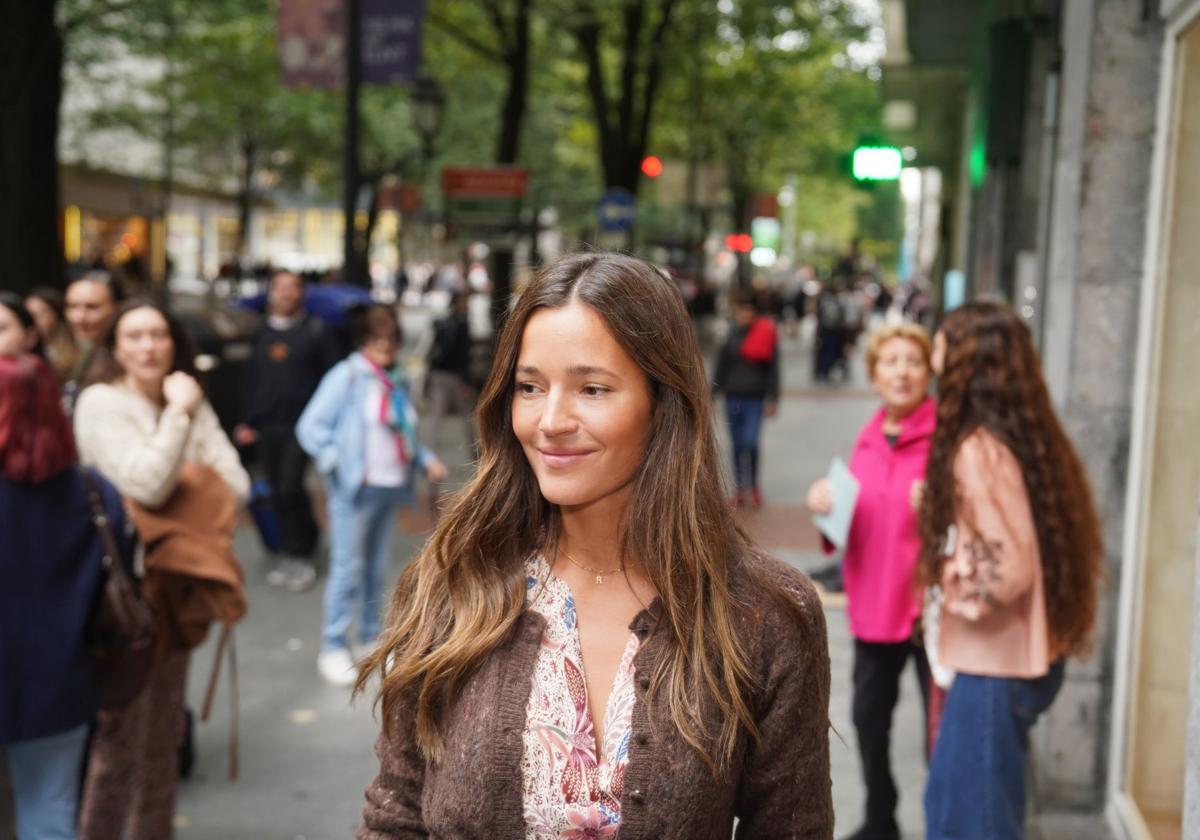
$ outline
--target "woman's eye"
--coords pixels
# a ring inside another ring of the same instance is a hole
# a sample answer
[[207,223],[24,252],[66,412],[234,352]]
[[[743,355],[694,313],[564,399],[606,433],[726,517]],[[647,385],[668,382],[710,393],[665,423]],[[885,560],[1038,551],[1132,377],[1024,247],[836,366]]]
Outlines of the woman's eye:
[[534,394],[537,390],[537,386],[529,382],[517,382],[515,388],[518,394],[527,395]]
[[596,385],[585,385],[582,392],[587,396],[592,397],[602,396],[610,390],[604,386]]

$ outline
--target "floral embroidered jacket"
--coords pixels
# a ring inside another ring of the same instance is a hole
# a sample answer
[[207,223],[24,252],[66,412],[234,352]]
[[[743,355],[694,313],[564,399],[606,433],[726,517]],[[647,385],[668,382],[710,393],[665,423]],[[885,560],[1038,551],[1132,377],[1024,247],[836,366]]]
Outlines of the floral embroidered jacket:
[[628,760],[634,698],[634,660],[641,644],[637,634],[630,632],[604,714],[603,743],[597,754],[595,729],[587,689],[574,599],[568,584],[551,574],[546,560],[538,556],[527,563],[527,607],[541,614],[547,623],[537,656],[526,713],[522,775],[527,840],[544,840],[615,837],[621,820],[621,799]]

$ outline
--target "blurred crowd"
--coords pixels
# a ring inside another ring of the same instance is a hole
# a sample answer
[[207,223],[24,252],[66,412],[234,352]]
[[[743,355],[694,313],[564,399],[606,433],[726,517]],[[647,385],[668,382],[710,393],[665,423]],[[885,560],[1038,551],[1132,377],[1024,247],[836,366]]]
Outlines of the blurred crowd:
[[[378,638],[396,511],[417,501],[417,480],[428,481],[434,499],[450,473],[434,450],[437,429],[461,421],[467,451],[478,446],[471,416],[487,367],[470,302],[489,288],[482,265],[414,271],[399,288],[443,292],[447,303],[424,346],[419,394],[398,364],[403,338],[398,306],[363,300],[327,319],[312,312],[315,286],[293,271],[270,271],[234,407],[219,416],[202,383],[193,337],[174,310],[149,297],[125,297],[120,281],[103,270],[80,274],[64,292],[39,288],[23,298],[0,293],[0,562],[3,566],[0,738],[15,796],[18,836],[153,839],[172,836],[175,781],[186,767],[189,718],[183,699],[191,652],[214,626],[222,636],[246,613],[245,571],[231,550],[240,510],[248,508],[269,562],[266,583],[297,593],[317,585],[321,534],[316,505],[323,502],[328,551],[317,673],[332,685],[349,686]],[[931,762],[926,804],[929,837],[1014,836],[1024,814],[1023,758],[1028,729],[1062,684],[1063,659],[1085,643],[1094,610],[1100,536],[1083,471],[1051,408],[1028,331],[1005,304],[972,303],[948,315],[930,337],[931,303],[915,283],[898,292],[884,285],[850,253],[824,278],[803,267],[777,288],[747,288],[729,299],[730,324],[714,331],[709,323],[725,305],[711,289],[681,287],[700,336],[712,336],[711,387],[722,401],[731,441],[731,505],[753,508],[763,504],[760,476],[762,423],[780,410],[782,343],[806,317],[814,325],[813,378],[818,383],[846,382],[858,351],[881,402],[847,459],[857,487],[848,533],[825,544],[839,558],[826,584],[845,587],[853,648],[854,716],[866,794],[865,821],[856,840],[899,837],[888,741],[902,673],[911,661],[926,709]],[[848,502],[842,487],[823,477],[807,493],[807,507],[819,517]],[[123,603],[152,613],[152,656],[139,648],[137,616],[96,607]],[[974,803],[987,794],[1002,804],[984,815]],[[313,471],[322,478],[320,500],[311,495]]]

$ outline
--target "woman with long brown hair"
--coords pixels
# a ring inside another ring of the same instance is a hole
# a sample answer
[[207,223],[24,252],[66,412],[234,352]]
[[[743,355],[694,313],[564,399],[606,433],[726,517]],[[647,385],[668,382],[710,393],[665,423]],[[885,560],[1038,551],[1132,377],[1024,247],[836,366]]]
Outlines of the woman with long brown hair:
[[949,314],[935,337],[933,365],[938,376],[938,419],[927,470],[927,487],[921,509],[922,551],[919,568],[924,581],[941,589],[937,659],[956,673],[942,713],[926,794],[927,838],[973,837],[1024,838],[1024,764],[1029,728],[1053,701],[1062,684],[1065,657],[1085,650],[1093,628],[1102,555],[1101,531],[1084,467],[1055,415],[1028,327],[1007,304],[975,301]]
[[590,837],[727,839],[737,818],[740,836],[828,838],[833,832],[828,743],[829,663],[822,610],[811,584],[798,572],[757,552],[734,522],[722,482],[705,370],[681,297],[669,277],[641,260],[615,254],[583,254],[562,259],[537,273],[506,322],[477,412],[481,449],[478,474],[454,499],[428,544],[399,580],[383,639],[360,675],[359,688],[378,673],[384,730],[377,748],[382,770],[368,790],[361,838],[542,838]]

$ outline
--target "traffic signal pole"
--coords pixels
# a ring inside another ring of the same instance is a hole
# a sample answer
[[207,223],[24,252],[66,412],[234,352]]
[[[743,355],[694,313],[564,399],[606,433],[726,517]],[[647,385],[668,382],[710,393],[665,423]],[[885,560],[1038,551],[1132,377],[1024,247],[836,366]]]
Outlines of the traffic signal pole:
[[360,178],[359,167],[359,105],[361,82],[361,0],[346,0],[346,32],[345,109],[343,179],[344,238],[343,243],[343,281],[358,285],[366,285],[366,278],[362,276],[355,221],[357,198]]

